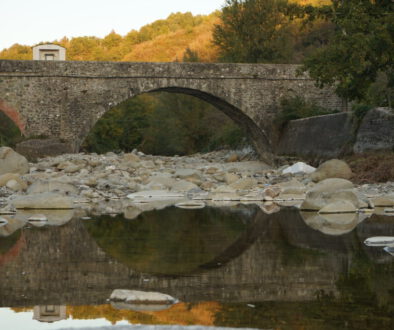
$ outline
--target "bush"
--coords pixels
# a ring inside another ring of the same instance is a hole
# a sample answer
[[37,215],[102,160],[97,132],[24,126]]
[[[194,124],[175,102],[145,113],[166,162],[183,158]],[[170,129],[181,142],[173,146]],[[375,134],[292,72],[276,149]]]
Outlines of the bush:
[[8,146],[13,147],[22,139],[22,135],[19,129],[4,113],[0,111],[0,147],[3,146]]
[[281,108],[279,113],[276,119],[276,122],[281,129],[286,125],[288,121],[293,120],[317,116],[324,115],[332,113],[337,113],[339,110],[333,110],[324,108],[312,102],[306,100],[300,96],[297,96],[289,98],[285,98],[281,100]]
[[353,171],[354,175],[352,180],[357,183],[361,184],[366,183],[377,183],[381,182],[394,181],[394,152],[390,151],[385,152],[372,152],[354,155],[350,156],[345,159]]
[[361,121],[369,110],[373,108],[374,107],[368,104],[361,103],[359,104],[355,104],[352,106],[352,110],[355,116],[360,123]]

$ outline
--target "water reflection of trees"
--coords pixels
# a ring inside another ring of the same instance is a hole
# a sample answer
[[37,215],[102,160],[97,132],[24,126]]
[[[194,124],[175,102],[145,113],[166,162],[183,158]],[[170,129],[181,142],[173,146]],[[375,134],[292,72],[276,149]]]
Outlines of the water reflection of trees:
[[207,208],[196,210],[187,210],[172,207],[159,211],[145,212],[132,221],[127,221],[121,216],[114,217],[102,216],[91,222],[86,223],[86,228],[102,249],[119,261],[135,270],[147,273],[162,274],[185,274],[190,273],[198,269],[200,265],[207,264],[230,246],[245,232],[257,213],[258,208],[254,207],[247,209],[243,207],[229,209],[225,208]]

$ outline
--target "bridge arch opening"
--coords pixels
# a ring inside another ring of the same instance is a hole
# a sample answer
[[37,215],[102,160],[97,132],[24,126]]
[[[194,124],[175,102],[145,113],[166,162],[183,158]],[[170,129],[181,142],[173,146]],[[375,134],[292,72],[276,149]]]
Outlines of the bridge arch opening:
[[[252,119],[239,109],[225,101],[211,94],[199,90],[180,87],[166,87],[152,89],[135,94],[130,98],[105,111],[98,116],[97,120],[91,123],[91,132],[84,132],[82,150],[89,151],[110,151],[108,150],[93,150],[92,145],[99,143],[98,139],[103,132],[113,134],[120,133],[110,127],[116,121],[128,124],[125,129],[129,135],[129,142],[133,137],[140,142],[140,150],[153,154],[162,154],[156,148],[152,147],[152,141],[140,134],[142,129],[154,130],[160,127],[163,131],[155,133],[156,141],[162,144],[166,143],[171,144],[171,139],[180,142],[182,138],[182,133],[173,134],[170,138],[168,133],[173,132],[178,129],[185,131],[189,137],[189,141],[181,141],[185,143],[196,144],[196,140],[205,140],[206,145],[198,150],[193,148],[188,152],[174,148],[172,154],[190,154],[196,152],[213,150],[221,140],[224,147],[236,147],[247,140],[263,159],[270,161],[271,152],[269,142],[265,134]],[[206,137],[208,129],[216,136]],[[148,107],[144,111],[141,106]],[[132,110],[126,108],[132,106]],[[191,135],[195,139],[190,139]],[[123,142],[127,142],[127,137]],[[209,127],[200,127],[205,125]]]

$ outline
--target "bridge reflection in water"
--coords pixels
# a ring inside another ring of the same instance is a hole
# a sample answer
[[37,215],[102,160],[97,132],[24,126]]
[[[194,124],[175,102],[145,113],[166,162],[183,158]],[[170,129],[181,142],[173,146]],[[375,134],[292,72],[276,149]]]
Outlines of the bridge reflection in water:
[[305,221],[298,212],[292,209],[285,209],[275,214],[267,215],[256,206],[239,206],[230,208],[207,208],[199,210],[183,210],[172,207],[163,210],[143,213],[137,219],[127,220],[121,217],[102,216],[92,220],[74,219],[62,226],[34,228],[24,227],[7,238],[0,238],[2,256],[18,246],[13,258],[5,260],[0,267],[0,305],[4,307],[84,305],[105,305],[112,291],[117,288],[157,291],[169,294],[185,302],[214,301],[235,304],[260,304],[267,302],[284,305],[299,302],[305,303],[321,301],[322,297],[341,299],[357,294],[366,294],[371,301],[363,303],[394,308],[394,268],[393,257],[381,249],[366,247],[362,242],[370,236],[383,235],[394,235],[394,217],[380,217],[375,215],[359,224],[353,231],[343,230],[341,235],[327,235],[306,225],[312,221],[307,216]]

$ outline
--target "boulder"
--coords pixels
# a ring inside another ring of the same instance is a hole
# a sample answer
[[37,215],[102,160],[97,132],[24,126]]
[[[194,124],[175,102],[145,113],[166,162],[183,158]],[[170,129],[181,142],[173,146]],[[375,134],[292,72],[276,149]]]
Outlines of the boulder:
[[237,181],[238,179],[239,181],[239,176],[233,173],[225,173],[224,175],[224,179],[226,183],[227,184],[229,185]]
[[281,194],[293,194],[298,195],[296,194],[302,195],[306,193],[307,189],[305,185],[300,182],[296,179],[292,179],[292,180],[285,182],[279,183],[274,186],[270,188],[273,189],[279,188]]
[[347,233],[351,231],[358,225],[359,221],[357,213],[331,214],[321,214],[313,212],[300,212],[301,216],[306,224],[313,229],[318,230],[323,233],[327,235],[342,235]]
[[12,203],[16,209],[70,209],[74,208],[73,201],[69,198],[59,194],[51,192],[47,192],[43,193],[39,193],[31,195],[24,196],[20,196],[14,199]]
[[68,195],[78,195],[79,191],[76,187],[70,184],[53,180],[50,181],[37,181],[32,184],[27,190],[28,195],[29,194],[34,194],[48,192],[55,192]]
[[63,142],[59,139],[53,138],[48,139],[32,139],[21,142],[16,145],[16,151],[31,161],[35,161],[39,158],[43,158],[49,156],[53,157],[62,154],[75,152],[74,151],[71,144]]
[[264,204],[260,204],[259,206],[262,211],[267,214],[271,214],[276,213],[280,211],[280,207],[277,204],[273,203],[262,203]]
[[8,147],[0,147],[0,175],[8,173],[12,173],[25,174],[29,172],[29,167],[27,159],[10,148]]
[[21,221],[28,221],[33,224],[35,221],[40,222],[45,222],[45,225],[54,226],[60,226],[65,224],[73,218],[74,214],[74,209],[56,209],[36,210],[33,209],[29,210],[18,210],[16,214],[15,213],[15,218]]
[[205,170],[205,174],[209,174],[210,175],[215,173],[219,170],[215,167],[210,167]]
[[286,174],[305,173],[312,173],[317,169],[305,163],[301,162],[297,162],[291,166],[285,168],[282,172],[282,174]]
[[335,178],[350,179],[353,175],[351,170],[348,164],[341,160],[335,159],[331,159],[321,164],[317,169],[317,170],[310,175],[311,179],[315,182],[319,182],[326,179],[331,178]]
[[75,173],[82,169],[84,166],[81,164],[70,164],[70,165],[64,168],[64,172],[67,173],[71,173],[69,174]]
[[276,185],[268,187],[263,190],[263,195],[269,197],[273,199],[274,198],[278,196],[281,192],[281,188]]
[[176,207],[184,209],[201,209],[205,207],[206,206],[204,202],[191,201],[188,201],[184,202],[176,203],[175,206]]
[[192,189],[198,189],[198,186],[195,184],[191,182],[184,180],[181,180],[177,181],[172,185],[171,190],[176,191],[188,191]]
[[161,200],[169,199],[170,200],[178,198],[183,198],[185,194],[178,192],[174,191],[162,190],[153,190],[149,191],[142,191],[134,193],[127,195],[127,198],[134,200],[144,200],[146,201],[158,199]]
[[210,199],[213,201],[240,201],[241,199],[241,197],[237,194],[233,192],[228,191],[228,192],[225,191],[221,192],[217,191],[209,194],[208,199]]
[[338,200],[340,201],[335,201],[331,203],[326,205],[322,208],[319,211],[320,214],[341,213],[355,213],[357,210],[355,206],[350,202],[347,200]]
[[359,208],[359,202],[357,194],[352,190],[353,185],[350,181],[343,179],[327,179],[322,181],[315,185],[312,189],[307,192],[306,197],[304,201],[300,206],[301,210],[311,210],[318,211],[326,205],[337,201],[346,200],[352,203],[355,207]]
[[377,197],[371,199],[371,201],[375,208],[376,207],[393,207],[394,205],[394,195],[386,195]]
[[7,223],[0,227],[0,237],[6,237],[11,235],[16,231],[21,228],[25,225],[27,221],[25,220],[16,219],[16,218],[9,216],[3,216],[1,217],[7,221]]
[[140,303],[141,304],[173,304],[179,301],[175,298],[166,294],[155,292],[148,292],[133,290],[129,290],[116,289],[112,293],[109,300],[116,301],[123,301],[129,303],[136,304]]
[[353,204],[357,209],[359,206],[359,201],[357,196],[355,192],[351,190],[343,190],[335,192],[308,192],[303,203],[301,204],[300,209],[302,210],[315,211],[319,211],[325,206],[332,203],[345,200]]
[[376,247],[385,246],[389,246],[394,247],[394,236],[376,236],[368,238],[364,241],[364,245]]
[[125,162],[139,162],[141,161],[140,157],[133,153],[128,153],[124,155],[122,159]]
[[9,181],[8,181],[6,185],[6,187],[14,191],[19,191],[23,190],[23,185],[22,185],[17,181],[13,179]]
[[201,176],[199,172],[199,171],[192,169],[178,169],[174,174],[175,177],[186,180],[192,178],[201,180]]
[[[3,186],[7,186],[10,181],[14,181],[18,183],[19,189],[16,190],[25,190],[27,187],[27,185],[25,181],[24,182],[20,176],[20,175],[13,173],[5,173],[7,174],[0,175],[0,187]],[[14,188],[8,187],[12,189]]]
[[232,188],[236,190],[248,190],[254,188],[257,184],[256,180],[255,180],[251,178],[242,178],[229,185]]
[[331,179],[327,179],[320,182],[314,186],[307,192],[318,192],[333,193],[340,190],[351,189],[355,188],[354,187],[353,183],[349,181],[344,179],[334,178],[329,178]]

